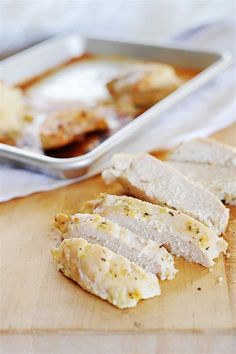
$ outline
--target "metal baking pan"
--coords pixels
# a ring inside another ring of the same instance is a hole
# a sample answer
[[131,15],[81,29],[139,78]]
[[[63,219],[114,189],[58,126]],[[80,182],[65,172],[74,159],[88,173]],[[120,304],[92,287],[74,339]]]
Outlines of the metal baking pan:
[[69,158],[56,158],[15,147],[3,144],[0,144],[0,159],[4,162],[10,163],[61,178],[71,178],[83,175],[96,162],[107,154],[111,154],[114,149],[119,149],[130,138],[155,119],[158,126],[158,117],[166,110],[207,82],[228,66],[231,60],[229,53],[222,53],[201,51],[188,48],[160,45],[153,43],[130,42],[126,41],[92,38],[83,38],[77,34],[65,37],[51,39],[2,61],[0,67],[2,80],[10,84],[16,84],[28,80],[49,70],[74,57],[88,52],[93,54],[112,55],[120,55],[132,58],[148,60],[157,60],[178,67],[201,70],[201,72],[172,93],[116,132],[91,151],[81,156]]

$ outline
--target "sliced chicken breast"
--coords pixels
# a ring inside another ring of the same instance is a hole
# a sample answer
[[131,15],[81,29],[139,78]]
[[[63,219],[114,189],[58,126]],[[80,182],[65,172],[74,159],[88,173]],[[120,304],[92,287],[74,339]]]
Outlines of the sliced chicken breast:
[[165,244],[173,254],[184,257],[186,260],[198,263],[206,267],[210,267],[214,265],[214,259],[219,256],[220,252],[225,252],[228,244],[224,239],[217,236],[215,232],[211,230],[204,225],[185,214],[181,213],[177,211],[142,201],[131,197],[102,194],[98,199],[86,203],[85,209],[98,213],[111,221],[116,222],[120,225],[141,236],[146,239],[150,239],[161,244]]
[[126,258],[116,254],[104,247],[94,244],[89,243],[85,240],[81,238],[63,240],[59,248],[52,249],[52,255],[56,264],[63,274],[76,282],[83,288],[89,292],[109,302],[120,309],[128,308],[136,306],[139,300],[153,297],[160,294],[160,290],[158,280],[154,274],[145,271],[137,265],[131,262]]
[[179,171],[187,177],[192,180],[199,183],[211,192],[224,203],[232,205],[236,205],[236,167],[226,167],[218,165],[213,165],[198,163],[183,162],[171,161],[167,161],[170,165]]
[[168,157],[168,160],[182,162],[202,163],[214,165],[220,165],[226,167],[232,167],[236,168],[236,149],[218,142],[214,140],[210,139],[195,139],[188,142],[184,143],[180,145],[171,152]]
[[55,220],[55,226],[61,231],[64,238],[71,238],[82,237],[91,243],[95,243],[108,248],[116,253],[126,257],[147,271],[157,274],[162,280],[174,278],[176,272],[172,255],[161,245],[157,243],[139,236],[113,222],[98,215],[84,214],[77,214],[70,216],[63,214],[58,214]]
[[159,160],[148,154],[133,155],[125,154],[117,154],[112,157],[111,167],[105,170],[102,175],[106,182],[119,181],[126,189],[130,194],[144,200],[157,204],[175,209],[188,215],[201,222],[219,234],[223,233],[228,223],[229,213],[227,208],[210,192],[198,184],[190,180],[178,171],[166,163]]

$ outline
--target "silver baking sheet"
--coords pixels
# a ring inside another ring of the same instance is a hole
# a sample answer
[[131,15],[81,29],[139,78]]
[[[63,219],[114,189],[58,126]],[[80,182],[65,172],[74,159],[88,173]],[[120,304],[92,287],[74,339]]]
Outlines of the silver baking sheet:
[[[138,117],[119,129],[114,129],[114,133],[89,152],[81,156],[68,158],[54,158],[32,151],[17,147],[0,144],[0,159],[5,162],[15,164],[19,166],[62,178],[71,178],[82,175],[100,158],[123,145],[130,138],[155,119],[158,127],[158,118],[165,111],[214,77],[231,63],[229,53],[208,52],[179,47],[159,45],[152,43],[142,43],[92,38],[83,38],[77,35],[52,39],[28,49],[1,62],[0,68],[2,80],[12,85],[26,81],[47,71],[75,57],[88,53],[106,56],[122,56],[138,60],[152,60],[167,63],[179,68],[185,68],[201,70],[199,74],[185,83],[181,87],[161,101],[156,104]],[[50,76],[29,88],[29,94],[34,95],[39,94],[49,99],[54,99],[66,98],[71,99],[75,98],[75,92],[84,100],[106,99],[105,83],[120,70],[120,65],[129,65],[128,61],[124,62],[117,60],[112,64],[100,61],[92,71],[87,62],[81,74],[78,68],[69,75],[64,71],[58,76]],[[81,90],[81,85],[77,85],[83,79],[85,89]],[[76,68],[70,66],[66,70],[71,70]],[[63,91],[63,87],[68,88]]]

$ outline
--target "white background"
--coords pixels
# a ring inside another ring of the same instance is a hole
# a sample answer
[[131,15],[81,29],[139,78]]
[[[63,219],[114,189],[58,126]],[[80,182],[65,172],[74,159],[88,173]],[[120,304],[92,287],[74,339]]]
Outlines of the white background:
[[140,38],[148,38],[161,39],[190,27],[194,27],[199,24],[213,22],[220,19],[235,15],[235,1],[219,0],[180,0],[126,1],[122,0],[108,1],[55,1],[40,0],[36,1],[8,0],[0,0],[0,55],[6,55],[25,46],[37,41],[47,38],[56,34],[74,31],[84,34],[96,35],[125,36],[132,36]]

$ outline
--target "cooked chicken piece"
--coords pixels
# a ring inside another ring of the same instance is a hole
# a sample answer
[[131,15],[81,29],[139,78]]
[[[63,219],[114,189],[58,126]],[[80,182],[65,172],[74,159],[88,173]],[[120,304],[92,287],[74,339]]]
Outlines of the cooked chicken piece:
[[13,87],[8,86],[0,81],[0,143],[4,143],[8,144],[15,145],[22,132],[23,127],[24,123],[24,103],[23,96],[21,90]]
[[213,165],[197,163],[183,162],[171,161],[167,161],[171,166],[178,170],[187,177],[192,180],[199,183],[211,192],[218,198],[222,201],[227,204],[236,205],[236,167],[226,167],[218,165]]
[[98,213],[108,219],[124,227],[146,239],[150,239],[168,247],[173,254],[184,257],[186,260],[198,263],[206,267],[210,267],[214,265],[214,259],[219,256],[220,252],[225,252],[227,248],[227,243],[224,239],[217,236],[215,232],[211,230],[204,225],[185,214],[181,213],[177,211],[142,201],[133,197],[111,195],[101,194],[98,199],[86,203],[86,209]]
[[113,156],[111,167],[104,171],[102,175],[105,181],[110,182],[117,180],[125,187],[127,191],[133,195],[150,202],[172,208],[180,211],[188,215],[201,222],[219,234],[223,233],[228,223],[229,211],[212,193],[205,189],[200,185],[195,183],[167,164],[148,154],[133,155],[125,154],[117,154]]
[[121,116],[130,118],[134,118],[137,117],[143,113],[148,107],[143,108],[135,105],[134,104],[131,96],[127,95],[123,95],[116,99],[115,102],[115,108],[118,115]]
[[139,300],[153,297],[160,294],[160,290],[158,280],[154,274],[145,271],[141,268],[124,257],[116,254],[104,247],[89,243],[85,240],[81,238],[69,239],[63,241],[59,248],[52,249],[52,255],[59,269],[68,277],[72,279],[76,282],[83,288],[89,292],[107,301],[121,309],[128,308],[136,306]]
[[124,102],[130,101],[134,107],[142,107],[147,109],[157,102],[159,101],[175,90],[184,82],[177,76],[173,67],[169,65],[161,63],[148,63],[144,64],[136,65],[130,70],[119,77],[112,80],[107,85],[108,90],[115,100],[124,100]]
[[180,145],[171,152],[168,157],[168,160],[182,162],[203,163],[213,165],[220,165],[226,167],[232,167],[236,168],[236,148],[231,147],[215,141],[211,139],[195,139],[188,142],[184,143]]
[[48,116],[42,125],[40,135],[43,149],[53,149],[61,147],[66,145],[75,141],[82,136],[87,133],[97,131],[105,131],[109,128],[106,120],[98,115],[94,109],[87,109],[75,110],[70,110],[61,112],[57,112]]
[[154,241],[146,240],[113,222],[112,222],[99,215],[83,214],[77,214],[70,216],[63,214],[59,214],[55,220],[55,226],[62,231],[63,238],[71,238],[82,237],[91,243],[95,243],[108,248],[116,253],[126,257],[147,271],[157,274],[162,280],[174,278],[176,271],[174,264],[173,258],[169,252]]
[[172,166],[191,179],[199,183],[208,189],[220,199],[229,204],[236,205],[236,149],[209,139],[194,139],[179,146],[167,155],[167,162]]

